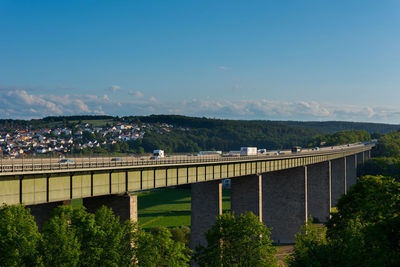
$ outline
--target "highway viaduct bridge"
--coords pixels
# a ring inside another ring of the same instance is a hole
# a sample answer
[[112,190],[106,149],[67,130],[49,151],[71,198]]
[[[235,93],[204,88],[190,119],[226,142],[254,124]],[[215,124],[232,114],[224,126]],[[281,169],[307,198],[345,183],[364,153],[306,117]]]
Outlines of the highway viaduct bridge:
[[329,217],[330,211],[341,194],[345,194],[356,181],[357,165],[369,158],[374,144],[361,144],[342,147],[334,147],[311,152],[291,153],[275,156],[215,157],[194,157],[166,158],[162,160],[135,160],[129,157],[119,161],[93,159],[89,160],[74,161],[70,164],[60,164],[55,161],[34,160],[11,164],[3,160],[0,171],[0,203],[15,204],[21,203],[29,207],[40,228],[48,218],[53,208],[68,203],[72,199],[83,199],[83,204],[88,210],[93,212],[103,205],[111,207],[121,220],[129,219],[137,220],[137,198],[133,193],[144,190],[190,184],[192,188],[191,231],[191,248],[199,244],[206,244],[204,233],[215,222],[215,218],[222,213],[222,179],[231,178],[231,210],[237,214],[251,211],[258,216],[263,223],[272,228],[271,238],[277,243],[294,243],[294,234],[299,231],[302,224],[311,216],[323,223]]

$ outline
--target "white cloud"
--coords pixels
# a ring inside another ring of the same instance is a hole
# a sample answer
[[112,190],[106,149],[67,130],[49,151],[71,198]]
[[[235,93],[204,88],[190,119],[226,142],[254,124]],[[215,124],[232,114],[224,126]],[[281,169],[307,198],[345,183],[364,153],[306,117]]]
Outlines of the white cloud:
[[153,96],[152,95],[149,99],[151,103],[158,103],[157,99]]
[[136,90],[138,91],[130,91],[129,94],[135,96],[136,98],[140,98],[144,97],[144,94],[140,91]]
[[122,89],[121,88],[121,87],[117,85],[112,85],[114,86],[110,86],[109,89],[109,90],[114,93]]
[[168,102],[158,99],[152,96],[147,99],[138,97],[133,100],[115,101],[106,94],[102,96],[90,95],[73,95],[68,94],[62,95],[36,94],[20,89],[4,89],[0,89],[0,118],[19,118],[23,119],[36,118],[47,116],[89,114],[106,114],[123,116],[128,115],[169,114],[177,114],[193,116],[201,116],[236,119],[294,120],[337,120],[383,122],[399,123],[400,119],[400,107],[380,107],[330,104],[313,101],[279,102],[266,99],[252,100],[221,100],[208,98],[204,99],[187,99],[182,101]]

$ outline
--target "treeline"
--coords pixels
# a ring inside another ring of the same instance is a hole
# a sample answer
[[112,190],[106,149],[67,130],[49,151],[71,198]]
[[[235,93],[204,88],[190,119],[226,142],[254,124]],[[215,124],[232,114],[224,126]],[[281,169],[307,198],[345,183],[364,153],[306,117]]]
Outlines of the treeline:
[[[253,146],[270,150],[282,149],[297,145],[304,147],[327,146],[340,145],[361,142],[370,140],[371,136],[368,132],[359,130],[345,131],[325,135],[310,129],[290,127],[274,124],[268,125],[261,122],[252,122],[242,124],[236,121],[226,121],[220,124],[210,121],[201,119],[195,123],[186,122],[186,126],[191,126],[191,128],[174,127],[169,133],[165,132],[161,133],[152,131],[147,131],[143,138],[135,141],[119,142],[104,147],[81,150],[74,151],[82,154],[95,153],[149,153],[156,149],[164,149],[167,153],[198,152],[204,150],[219,150],[223,151],[238,150],[243,146]],[[183,123],[183,121],[177,119],[174,123]],[[151,119],[157,122],[158,118]],[[193,128],[196,126],[200,128]]]
[[83,208],[73,208],[69,206],[60,206],[53,211],[53,215],[46,223],[40,233],[33,217],[28,209],[20,205],[2,205],[0,209],[0,266],[116,266],[187,266],[190,259],[190,250],[184,242],[173,240],[173,232],[179,240],[179,231],[169,229],[162,227],[154,228],[149,233],[142,230],[134,223],[128,220],[123,223],[113,214],[112,210],[103,206],[94,214],[88,212]]
[[215,127],[235,126],[239,124],[254,127],[266,126],[271,127],[287,127],[311,129],[320,133],[327,133],[332,134],[340,131],[357,130],[361,130],[369,132],[370,134],[375,133],[385,134],[392,131],[399,129],[400,125],[377,123],[354,122],[338,121],[329,121],[323,122],[313,121],[309,122],[303,121],[281,121],[259,120],[231,120],[200,117],[191,117],[179,115],[161,115],[139,116],[127,116],[123,117],[104,115],[78,115],[74,116],[51,116],[40,119],[24,120],[0,119],[0,127],[9,126],[28,126],[45,127],[55,123],[64,123],[80,121],[84,121],[107,120],[117,122],[133,122],[156,123],[166,123],[184,127],[195,128],[207,128],[211,129]]
[[135,120],[139,120],[143,122],[156,123],[156,122],[167,123],[185,126],[185,127],[204,128],[210,128],[218,126],[224,126],[224,124],[229,124],[233,123],[246,124],[255,126],[259,126],[261,124],[271,126],[288,126],[298,128],[312,129],[318,132],[332,134],[341,131],[358,130],[370,132],[370,134],[375,133],[385,134],[392,131],[399,129],[400,125],[377,123],[356,122],[336,121],[329,121],[323,122],[313,121],[309,122],[305,121],[281,121],[259,120],[229,120],[217,119],[190,117],[178,115],[152,115],[148,116],[136,116],[124,117],[121,119]]
[[202,150],[221,150],[223,151],[238,150],[243,146],[255,146],[260,148],[275,149],[287,148],[296,145],[305,146],[311,137],[317,133],[313,130],[303,129],[299,129],[292,127],[285,127],[272,125],[258,124],[223,123],[222,125],[218,125],[210,128],[191,128],[190,130],[184,131],[177,129],[165,134],[147,133],[138,145],[143,147],[145,151],[150,151],[155,148],[159,147],[171,152],[194,152]]
[[312,121],[308,122],[302,121],[279,121],[284,125],[299,127],[308,128],[318,130],[323,132],[332,134],[340,131],[357,130],[361,130],[369,132],[371,135],[372,133],[385,134],[394,131],[400,128],[399,124],[396,125],[392,124],[377,123],[357,122],[335,121]]
[[[119,142],[99,147],[82,149],[78,148],[72,152],[76,154],[132,153],[138,153],[151,152],[155,149],[162,149],[170,153],[197,152],[203,150],[220,150],[224,151],[237,150],[243,146],[254,146],[271,150],[289,148],[294,145],[309,147],[325,145],[329,146],[367,141],[371,139],[371,131],[383,132],[398,126],[383,124],[339,122],[291,122],[226,120],[190,117],[175,115],[152,115],[150,116],[129,116],[120,118],[109,116],[73,116],[47,117],[40,120],[18,121],[2,120],[0,124],[26,125],[31,124],[44,126],[59,123],[73,127],[73,123],[97,120],[101,120],[113,123],[151,123],[157,125],[164,123],[170,124],[174,126],[170,132],[156,131],[147,130],[143,138],[135,141]],[[84,140],[96,140],[100,142],[104,141],[106,137],[84,132]],[[363,128],[367,130],[347,130],[326,134],[334,129],[342,129],[347,128]]]
[[171,230],[164,227],[153,228],[147,233],[130,220],[120,223],[119,218],[114,215],[111,209],[104,206],[94,214],[88,212],[82,207],[60,206],[53,211],[53,215],[45,224],[40,233],[28,208],[20,205],[2,205],[0,209],[0,266],[102,266],[142,266],[146,267],[161,266],[188,266],[191,259],[203,266],[277,266],[275,256],[276,250],[272,245],[270,238],[270,230],[252,213],[236,216],[227,213],[217,218],[215,225],[205,233],[208,246],[198,246],[194,254],[188,247],[190,235],[189,231],[182,228],[175,228]]
[[288,265],[293,267],[314,266],[364,266],[368,267],[385,266],[400,266],[400,183],[391,177],[375,176],[365,176],[358,179],[357,183],[351,187],[346,195],[342,195],[336,207],[337,212],[333,213],[324,227],[308,222],[296,236],[294,251],[288,260]]
[[374,157],[365,162],[358,170],[360,176],[367,175],[367,174],[374,175],[382,175],[392,177],[400,181],[400,130],[389,133],[381,136],[378,140],[378,144],[373,152]]
[[371,140],[371,136],[367,131],[361,130],[350,130],[348,131],[342,131],[332,134],[320,135],[314,136],[309,144],[309,146],[323,146],[321,145],[329,146],[349,144],[354,143],[367,141]]

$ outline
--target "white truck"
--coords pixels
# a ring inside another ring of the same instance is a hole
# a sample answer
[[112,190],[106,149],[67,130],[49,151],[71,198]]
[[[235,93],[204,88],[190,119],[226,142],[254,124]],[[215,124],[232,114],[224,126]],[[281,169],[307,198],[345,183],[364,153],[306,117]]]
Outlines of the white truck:
[[240,155],[243,156],[257,155],[257,147],[241,147],[240,150]]
[[164,158],[164,150],[155,150],[154,149],[152,158],[155,159],[159,159]]

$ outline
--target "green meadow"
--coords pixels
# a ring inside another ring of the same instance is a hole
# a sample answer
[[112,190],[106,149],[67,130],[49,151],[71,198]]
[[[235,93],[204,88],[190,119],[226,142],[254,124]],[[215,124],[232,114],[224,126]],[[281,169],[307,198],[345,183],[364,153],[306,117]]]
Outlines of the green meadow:
[[[175,188],[177,189],[165,189],[146,192],[138,194],[138,206],[139,224],[142,228],[147,229],[158,226],[164,226],[170,228],[180,226],[190,226],[191,220],[191,193],[190,189]],[[230,190],[223,190],[223,208],[224,212],[230,211]]]

